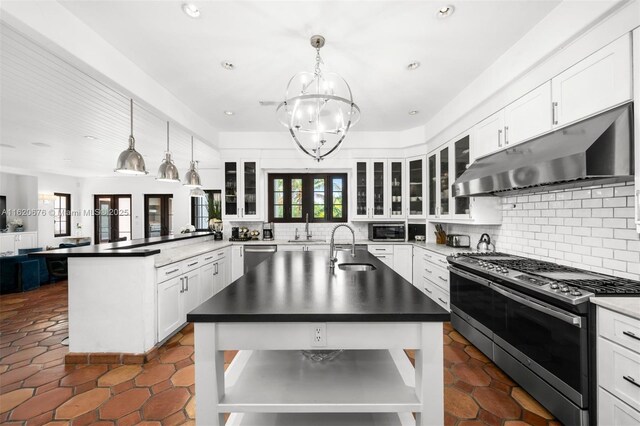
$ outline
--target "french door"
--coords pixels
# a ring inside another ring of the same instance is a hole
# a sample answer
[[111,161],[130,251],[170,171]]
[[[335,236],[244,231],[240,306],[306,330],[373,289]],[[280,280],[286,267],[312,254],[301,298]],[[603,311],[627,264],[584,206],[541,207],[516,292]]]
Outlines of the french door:
[[132,236],[132,231],[131,194],[107,194],[105,195],[94,195],[94,240],[96,244],[120,241],[131,240]]
[[172,194],[144,194],[145,228],[145,238],[163,236],[169,235],[173,233],[173,213]]

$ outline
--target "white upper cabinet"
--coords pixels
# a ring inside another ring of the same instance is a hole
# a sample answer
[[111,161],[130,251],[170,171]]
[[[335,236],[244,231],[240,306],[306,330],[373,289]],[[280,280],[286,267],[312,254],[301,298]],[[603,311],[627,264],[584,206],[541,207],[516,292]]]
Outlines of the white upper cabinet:
[[417,156],[419,157],[408,158],[407,163],[408,207],[407,217],[411,219],[422,219],[426,218],[426,160],[425,156]]
[[552,129],[551,86],[551,82],[548,81],[510,104],[504,108],[504,145],[508,147],[519,143],[545,133]]
[[242,160],[244,161],[224,162],[223,178],[225,183],[223,209],[223,218],[235,220],[261,220],[261,197],[263,190],[260,177],[258,161],[252,160]]
[[392,160],[384,160],[359,160],[354,163],[352,185],[352,204],[350,216],[351,220],[390,219],[404,219],[405,187],[404,159]]
[[505,125],[504,114],[504,110],[500,110],[479,123],[473,128],[472,137],[472,157],[475,159],[492,153],[504,148],[504,129]]
[[552,79],[553,124],[559,127],[597,113],[628,100],[632,98],[631,34],[627,34],[599,50]]

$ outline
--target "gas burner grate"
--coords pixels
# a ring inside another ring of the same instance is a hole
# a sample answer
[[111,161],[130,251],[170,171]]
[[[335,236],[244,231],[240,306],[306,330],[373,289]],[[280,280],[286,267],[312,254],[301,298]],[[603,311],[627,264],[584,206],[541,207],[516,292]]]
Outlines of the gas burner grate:
[[579,270],[577,269],[548,262],[529,259],[518,258],[516,259],[510,259],[496,260],[492,261],[493,264],[522,272],[534,274],[534,275],[542,273],[553,272],[579,272]]
[[574,280],[560,280],[559,283],[576,287],[583,290],[592,292],[599,296],[627,296],[640,295],[640,282],[621,278],[615,279],[596,279]]

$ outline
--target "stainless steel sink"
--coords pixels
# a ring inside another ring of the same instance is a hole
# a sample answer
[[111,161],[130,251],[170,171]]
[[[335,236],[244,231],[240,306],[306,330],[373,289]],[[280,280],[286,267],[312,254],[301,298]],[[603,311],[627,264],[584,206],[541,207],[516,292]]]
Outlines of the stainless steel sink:
[[365,263],[340,263],[342,264],[338,264],[339,269],[345,270],[348,271],[369,271],[376,270],[376,267],[374,265]]

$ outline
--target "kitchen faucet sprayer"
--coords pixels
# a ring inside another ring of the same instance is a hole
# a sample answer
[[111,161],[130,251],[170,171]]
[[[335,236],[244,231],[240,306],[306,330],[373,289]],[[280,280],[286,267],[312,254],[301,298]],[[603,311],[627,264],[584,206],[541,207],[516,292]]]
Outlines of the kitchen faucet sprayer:
[[351,231],[352,235],[352,243],[351,254],[354,258],[356,254],[355,241],[355,233],[352,227],[346,224],[337,224],[333,229],[331,233],[330,248],[330,268],[333,269],[335,268],[335,262],[338,260],[335,256],[335,244],[334,239],[336,230],[341,227],[345,227]]

